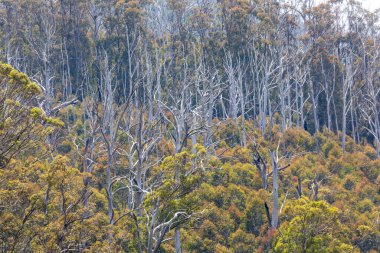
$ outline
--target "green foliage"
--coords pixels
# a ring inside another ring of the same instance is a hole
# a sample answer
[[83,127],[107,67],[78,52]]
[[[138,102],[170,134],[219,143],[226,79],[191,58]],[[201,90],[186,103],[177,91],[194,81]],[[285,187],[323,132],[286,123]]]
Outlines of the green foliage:
[[[373,223],[379,213],[376,183],[379,177],[374,179],[378,163],[362,152],[359,145],[354,147],[354,153],[346,153],[344,157],[336,151],[337,142],[321,133],[324,154],[306,153],[291,160],[291,166],[280,172],[280,202],[285,201],[280,217],[280,227],[276,230],[268,230],[269,223],[265,207],[266,202],[271,213],[271,185],[268,190],[262,189],[260,174],[251,159],[253,148],[229,147],[222,157],[210,156],[203,146],[197,145],[193,154],[186,150],[173,156],[167,156],[149,171],[150,177],[160,179],[154,189],[144,200],[144,210],[151,212],[159,202],[158,222],[163,222],[177,210],[196,215],[201,214],[181,228],[183,250],[197,252],[265,252],[269,250],[275,252],[354,252],[358,248],[364,253],[378,248],[379,230]],[[82,173],[71,165],[71,161],[76,158],[75,146],[68,137],[58,144],[56,150],[69,158],[58,156],[52,160],[35,161],[29,156],[24,158],[25,162],[15,159],[1,170],[0,207],[1,234],[5,235],[3,243],[8,248],[27,247],[36,251],[53,251],[68,248],[72,244],[77,245],[86,244],[89,252],[104,251],[111,247],[115,251],[137,251],[136,224],[133,218],[123,206],[123,198],[115,196],[115,217],[124,217],[113,225],[109,224],[107,214],[107,197],[101,177],[96,173],[101,173],[107,160],[98,159],[93,174]],[[297,129],[291,138],[278,138],[294,152],[306,152],[312,148],[309,135]],[[315,181],[319,183],[318,201],[310,201],[314,196]],[[169,241],[160,246],[162,250],[173,251],[173,246]],[[121,135],[117,142],[128,146],[128,137]],[[272,144],[257,137],[262,149]],[[143,241],[148,237],[145,226],[140,230]],[[300,181],[302,186],[302,198],[295,190]],[[84,178],[89,178],[95,187],[84,185]],[[82,203],[87,190],[89,198],[85,207]],[[35,109],[36,117],[40,117],[41,110]],[[28,149],[23,154],[33,154],[33,149]],[[146,221],[143,215],[138,221],[142,224]],[[263,159],[268,159],[268,153],[263,151]],[[168,230],[168,236],[173,236],[173,230]],[[22,217],[30,213],[24,223]],[[119,181],[114,187],[124,186]],[[287,200],[283,198],[288,191]],[[43,126],[35,125],[40,130]]]
[[359,247],[362,252],[373,252],[380,248],[380,234],[379,230],[374,227],[370,227],[365,225],[359,225],[356,230],[357,238],[355,241],[356,245]]
[[250,233],[254,234],[255,236],[259,236],[261,231],[262,226],[268,223],[267,219],[265,215],[264,202],[263,200],[257,197],[255,197],[247,202],[250,204],[247,207],[244,212],[245,216],[245,230]]
[[[68,0],[64,1],[22,0],[0,0],[0,57],[30,74],[31,78],[9,65],[0,63],[0,252],[152,252],[147,246],[150,238],[159,244],[154,252],[174,252],[174,230],[181,231],[182,252],[377,252],[380,247],[380,171],[378,135],[379,105],[379,58],[378,13],[367,12],[355,1],[332,0],[313,6],[311,1],[219,0]],[[272,227],[271,220],[277,193],[279,198],[279,227]],[[274,191],[274,166],[278,164],[278,192]],[[343,132],[349,135],[343,145]],[[73,104],[69,102],[74,95],[77,100]]]
[[[340,146],[340,139],[329,131],[319,132],[317,138],[322,151],[317,153],[316,138],[301,129],[288,129],[283,133],[270,130],[262,136],[251,121],[246,121],[247,133],[255,141],[244,147],[239,146],[241,139],[241,131],[234,121],[218,122],[214,138],[220,140],[215,148],[215,153],[198,144],[190,151],[190,145],[185,145],[183,151],[173,155],[173,142],[164,135],[154,146],[151,156],[141,163],[149,165],[144,172],[146,182],[155,181],[142,202],[141,208],[145,213],[138,217],[135,210],[131,210],[126,201],[129,197],[136,198],[136,192],[129,196],[127,175],[139,164],[134,162],[138,155],[132,147],[136,147],[129,133],[120,127],[115,143],[112,167],[115,223],[110,225],[108,214],[108,202],[104,176],[108,162],[104,143],[95,141],[99,136],[91,136],[91,129],[99,129],[98,122],[91,122],[78,107],[67,108],[58,115],[65,120],[47,117],[36,103],[40,92],[28,78],[4,64],[1,91],[4,101],[0,113],[3,118],[0,124],[0,135],[5,148],[11,147],[12,154],[6,152],[1,155],[0,178],[0,243],[6,251],[21,251],[25,248],[37,252],[51,252],[73,249],[91,252],[138,252],[138,243],[146,244],[149,236],[149,218],[157,209],[156,224],[163,224],[179,210],[190,217],[181,226],[183,250],[191,252],[355,252],[371,252],[379,247],[379,228],[375,221],[379,214],[379,163],[371,147],[351,143],[344,156]],[[279,154],[284,160],[279,161],[279,166],[291,164],[279,172],[279,198],[281,206],[279,229],[271,229],[268,218],[273,210],[272,173],[269,150],[278,149]],[[257,148],[266,164],[269,184],[268,189],[262,189],[262,176],[253,160]],[[173,252],[172,241],[166,241],[159,246],[161,251]],[[21,94],[5,92],[10,85],[17,86]],[[166,238],[173,238],[174,228],[168,228]],[[87,165],[91,163],[91,174],[86,165],[83,154],[87,155]],[[60,131],[54,131],[56,126],[60,126]],[[48,143],[54,139],[54,147]]]
[[353,252],[353,247],[340,241],[339,234],[342,225],[339,221],[339,210],[323,201],[318,201],[316,202],[305,199],[301,199],[294,202],[291,206],[287,208],[286,212],[289,221],[284,222],[280,227],[274,243],[274,252],[347,252]]
[[254,251],[255,249],[255,236],[249,233],[247,233],[240,229],[239,229],[232,233],[229,239],[229,245],[233,245],[234,251],[234,252],[239,253],[249,253]]
[[9,65],[0,63],[0,101],[5,101],[0,106],[0,167],[4,167],[9,163],[11,159],[16,157],[25,150],[39,152],[43,151],[39,145],[44,138],[51,133],[51,128],[44,127],[43,123],[55,126],[63,126],[62,120],[46,116],[42,109],[36,107],[38,97],[41,95],[41,90],[37,84],[32,82],[26,75],[16,70]]
[[[84,193],[83,176],[78,170],[67,165],[68,160],[64,157],[56,157],[51,164],[39,162],[25,166],[15,164],[11,169],[0,170],[2,177],[3,183],[0,189],[0,230],[2,247],[6,251],[21,251],[26,247],[36,252],[56,251],[60,249],[70,247],[69,245],[79,246],[79,241],[84,240],[89,242],[100,241],[106,230],[106,217],[100,213],[95,213],[91,211],[98,201],[103,201],[99,194],[93,194],[86,209],[82,204]],[[96,189],[87,189],[95,193]]]
[[[264,204],[272,201],[269,193],[261,189],[261,179],[257,169],[245,154],[245,150],[238,146],[229,149],[223,153],[221,167],[210,171],[209,176],[210,180],[202,185],[201,198],[212,211],[206,216],[206,220],[197,225],[199,236],[186,234],[184,241],[187,250],[198,252],[214,252],[216,248],[222,246],[234,252],[273,252],[357,252],[358,245],[361,240],[374,240],[375,234],[367,237],[358,235],[352,228],[358,227],[357,222],[368,225],[370,214],[378,210],[373,203],[377,188],[363,172],[360,168],[365,165],[372,169],[376,169],[376,161],[372,161],[361,150],[361,146],[355,144],[352,153],[348,152],[343,157],[338,144],[339,140],[331,137],[331,132],[320,133],[320,140],[323,147],[323,153],[319,154],[315,152],[306,153],[291,160],[291,167],[280,172],[280,202],[287,191],[289,191],[280,220],[280,226],[277,231],[268,231],[268,222]],[[313,149],[313,137],[298,129],[289,132],[295,132],[282,140],[286,143],[286,152],[306,152]],[[318,197],[319,201],[313,201],[315,182],[319,183]],[[299,199],[295,189],[299,182],[300,178],[303,197]],[[262,147],[270,146],[258,137],[257,142],[262,143]],[[265,149],[262,156],[268,159]],[[376,232],[376,227],[371,229]]]

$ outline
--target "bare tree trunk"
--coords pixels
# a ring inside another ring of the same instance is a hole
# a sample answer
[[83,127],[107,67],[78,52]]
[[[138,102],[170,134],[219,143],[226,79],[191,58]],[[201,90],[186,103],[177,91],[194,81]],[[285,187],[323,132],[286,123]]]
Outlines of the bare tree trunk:
[[[351,99],[350,104],[351,104],[350,108],[350,112],[351,122],[350,120],[352,132],[351,134],[353,139],[354,139],[355,143],[358,143],[359,141],[356,137],[356,133],[355,118],[354,109],[355,107],[353,95],[351,93],[350,96],[350,101]],[[352,91],[350,92],[352,93]]]
[[174,252],[178,253],[182,253],[181,244],[180,233],[180,229],[181,228],[177,227],[175,229],[174,241],[175,239],[175,249],[176,251]]
[[[195,147],[197,143],[197,134],[195,133],[191,136],[192,146],[192,153],[195,154],[196,154],[196,150]],[[197,121],[197,117],[194,112],[193,117],[193,129],[196,129],[198,124]]]
[[293,121],[292,114],[293,116],[292,109],[292,103],[291,94],[292,88],[289,79],[289,74],[287,74],[286,83],[287,98],[287,102],[288,120],[288,127],[291,128],[293,127]]
[[296,190],[297,188],[298,197],[301,198],[302,196],[302,181],[301,177],[298,177],[297,180],[297,186]]
[[328,127],[329,131],[333,131],[332,119],[331,112],[331,101],[333,98],[335,82],[335,64],[334,67],[334,74],[332,84],[328,82],[328,78],[329,78],[326,73],[325,70],[323,62],[323,59],[321,59],[321,66],[323,78],[323,87],[325,95],[326,101],[326,110],[328,123]]
[[343,107],[342,124],[342,147],[343,155],[345,155],[346,149],[346,120],[347,122],[346,113],[346,106],[347,108],[346,101],[346,97],[344,93],[343,98]]
[[314,124],[315,128],[315,132],[317,148],[319,150],[320,146],[319,148],[318,134],[320,129],[319,125],[318,112],[318,95],[316,94],[315,93],[312,80],[310,80],[310,87],[312,102],[313,112]]
[[278,224],[278,218],[279,206],[278,187],[278,167],[277,162],[275,157],[275,153],[271,151],[270,154],[272,162],[273,178],[273,199],[272,218],[272,222],[271,224],[272,228],[277,228]]
[[280,81],[280,91],[281,109],[281,129],[282,133],[284,133],[286,129],[286,94],[285,86],[283,81]]
[[137,144],[136,142],[137,148],[136,146],[137,152],[137,165],[136,178],[135,176],[137,190],[136,191],[136,205],[135,205],[137,216],[140,217],[142,216],[143,191],[144,188],[143,183],[144,185],[143,174],[143,157],[142,157],[144,150],[143,145],[144,147],[144,142],[143,129],[144,119],[143,106],[141,103],[141,101],[137,101],[139,107],[137,109],[137,114],[136,116],[138,120],[136,135],[137,133]]
[[113,224],[114,220],[113,217],[114,213],[113,208],[113,197],[111,181],[111,175],[112,157],[112,151],[110,146],[107,151],[108,157],[106,172],[106,183],[107,195],[108,209],[108,213],[109,223],[112,224]]
[[245,147],[247,146],[247,136],[245,124],[245,103],[243,85],[243,74],[240,66],[239,65],[237,72],[237,81],[239,85],[239,92],[241,111],[241,124],[243,133],[242,136],[242,146]]

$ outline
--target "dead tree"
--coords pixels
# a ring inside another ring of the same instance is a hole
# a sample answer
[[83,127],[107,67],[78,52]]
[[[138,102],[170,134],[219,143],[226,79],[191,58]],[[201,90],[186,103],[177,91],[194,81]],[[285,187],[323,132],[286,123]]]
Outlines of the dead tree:
[[278,155],[279,144],[276,151],[269,151],[271,162],[272,171],[268,172],[268,168],[267,163],[263,156],[259,152],[257,144],[255,144],[254,149],[253,160],[257,169],[258,169],[262,180],[262,189],[269,191],[268,186],[268,178],[272,176],[272,192],[273,196],[272,211],[272,215],[270,215],[270,211],[267,203],[265,201],[265,207],[268,220],[270,227],[277,228],[278,225],[279,211],[278,178],[280,172],[284,170],[290,166],[290,164],[281,167],[279,164],[281,159]]

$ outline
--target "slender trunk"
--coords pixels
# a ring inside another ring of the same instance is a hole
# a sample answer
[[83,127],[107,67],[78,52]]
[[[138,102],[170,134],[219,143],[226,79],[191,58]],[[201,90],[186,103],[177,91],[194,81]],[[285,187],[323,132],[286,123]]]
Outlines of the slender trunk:
[[156,223],[159,207],[160,200],[158,199],[156,203],[155,208],[153,212],[152,218],[149,231],[148,232],[148,240],[147,249],[147,253],[149,253],[153,252],[153,244],[154,228]]
[[247,136],[245,124],[245,110],[244,101],[242,97],[241,102],[241,110],[242,112],[241,117],[241,121],[243,122],[241,122],[243,134],[242,146],[245,147],[246,147],[247,143]]
[[336,132],[340,131],[339,130],[339,127],[337,113],[335,102],[333,99],[334,116],[335,120]]
[[350,109],[351,123],[351,128],[352,130],[351,135],[355,142],[357,143],[358,141],[356,138],[356,130],[354,116],[353,107],[354,109],[354,102],[352,98],[352,94],[351,96],[351,105]]
[[377,158],[380,159],[380,126],[379,113],[377,109],[375,109],[375,127],[376,127],[375,131],[376,137],[375,135],[376,149]]
[[288,106],[287,104],[288,115],[288,119],[289,119],[288,123],[288,127],[291,128],[293,124],[292,114],[291,97],[291,90],[292,90],[290,86],[290,83],[287,77],[287,88],[286,86],[287,92],[287,98]]
[[137,132],[138,136],[137,146],[138,152],[138,161],[136,177],[137,190],[136,195],[136,200],[137,216],[140,217],[142,216],[142,211],[141,207],[143,200],[143,190],[142,192],[143,186],[143,174],[142,176],[143,170],[143,163],[142,159],[143,145],[142,127],[143,121],[143,114],[142,109],[140,106],[138,110],[139,116],[139,120]]
[[[268,110],[268,96],[267,83],[265,83],[264,92],[263,101],[264,103],[262,111],[262,134],[264,134],[266,130],[266,118]],[[269,105],[270,107],[270,104]],[[269,110],[270,112],[270,109]]]
[[263,166],[263,167],[260,173],[261,173],[262,183],[262,185],[263,189],[267,190],[268,188],[268,179],[266,167],[267,166]]
[[[342,125],[342,147],[343,155],[345,155],[346,149],[346,120],[347,122],[346,115],[347,108],[346,93],[346,87],[343,87],[343,102]],[[343,84],[344,86],[346,85],[344,84]]]
[[317,103],[315,99],[315,97],[312,98],[313,106],[313,115],[314,119],[315,131],[317,134],[319,131],[319,122],[317,110]]
[[301,123],[300,128],[304,127],[305,122],[304,109],[304,100],[303,87],[300,87],[300,107],[301,119]]
[[314,179],[313,186],[312,185],[313,195],[313,200],[316,201],[318,200],[319,186],[319,184],[316,179]]
[[[181,238],[180,227],[176,227],[175,230],[174,240],[175,248],[177,253],[181,253]],[[175,147],[175,153],[177,154],[181,152],[181,137],[182,139],[181,131],[182,127],[178,126],[177,135]],[[180,183],[180,169],[181,168],[177,167],[174,174],[174,180],[178,183]]]
[[301,177],[298,177],[297,180],[298,183],[297,188],[298,197],[301,198],[302,196],[302,181]]
[[180,232],[180,228],[178,227],[176,227],[175,230],[174,241],[175,239],[175,252],[178,253],[182,253],[181,246]]
[[280,97],[281,95],[281,129],[282,133],[284,133],[286,129],[286,104],[285,98],[286,100],[285,93],[285,89],[284,84],[285,83],[281,82],[280,91],[281,89]]
[[[194,135],[193,133],[191,137],[192,145],[192,153],[195,154],[196,154],[196,150],[195,147],[197,143],[197,136],[195,132]],[[193,124],[195,130],[197,127],[197,119],[195,113],[193,116]]]
[[222,109],[222,117],[221,117],[224,121],[227,117],[227,114],[225,106],[223,99],[223,97],[221,94],[220,98],[220,102]]
[[129,167],[129,180],[128,197],[128,209],[131,210],[132,210],[134,201],[133,181],[134,176],[133,171],[133,157],[130,153],[130,155],[128,155]]
[[317,109],[317,103],[316,99],[317,99],[314,92],[314,88],[312,84],[312,82],[310,82],[311,86],[311,94],[312,100],[313,114],[315,129],[315,133],[317,148],[318,152],[320,150],[318,138],[319,128],[319,123]]
[[108,148],[108,158],[106,172],[106,181],[107,193],[108,207],[108,211],[109,223],[112,224],[113,224],[113,200],[111,182],[111,175],[112,157],[112,152],[111,148]]
[[300,109],[302,105],[302,103],[300,107],[301,98],[299,92],[299,86],[297,82],[295,86],[295,90],[296,94],[295,93],[296,100],[296,104],[295,102],[296,108],[296,123],[298,128],[301,128],[301,111]]
[[[358,114],[356,110],[355,111],[355,123],[357,124],[355,124],[358,128],[359,124],[358,119]],[[357,128],[356,134],[357,134],[356,140],[357,138],[357,143],[359,143],[361,139],[360,136],[360,132]]]
[[278,224],[278,210],[279,206],[278,187],[278,168],[277,163],[275,160],[275,155],[272,151],[271,153],[272,164],[273,174],[273,201],[272,218],[272,222],[271,224],[272,228],[277,228]]
[[268,226],[270,227],[272,226],[272,222],[269,208],[268,204],[265,202],[264,205],[266,213],[266,214],[268,221]]
[[326,106],[326,110],[328,122],[328,127],[329,131],[332,131],[332,124],[331,109],[331,101],[329,97],[325,98],[327,99]]

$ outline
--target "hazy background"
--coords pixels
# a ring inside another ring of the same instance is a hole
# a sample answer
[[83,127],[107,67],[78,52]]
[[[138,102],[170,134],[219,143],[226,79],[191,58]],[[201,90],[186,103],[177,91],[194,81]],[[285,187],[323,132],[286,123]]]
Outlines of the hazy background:
[[368,9],[373,11],[374,10],[378,8],[380,8],[380,0],[361,0],[361,2],[363,2],[364,7],[366,7]]
[[[361,2],[366,9],[373,11],[376,9],[380,8],[380,0],[356,0],[360,2]],[[327,1],[325,0],[315,0],[316,3],[321,3]]]

